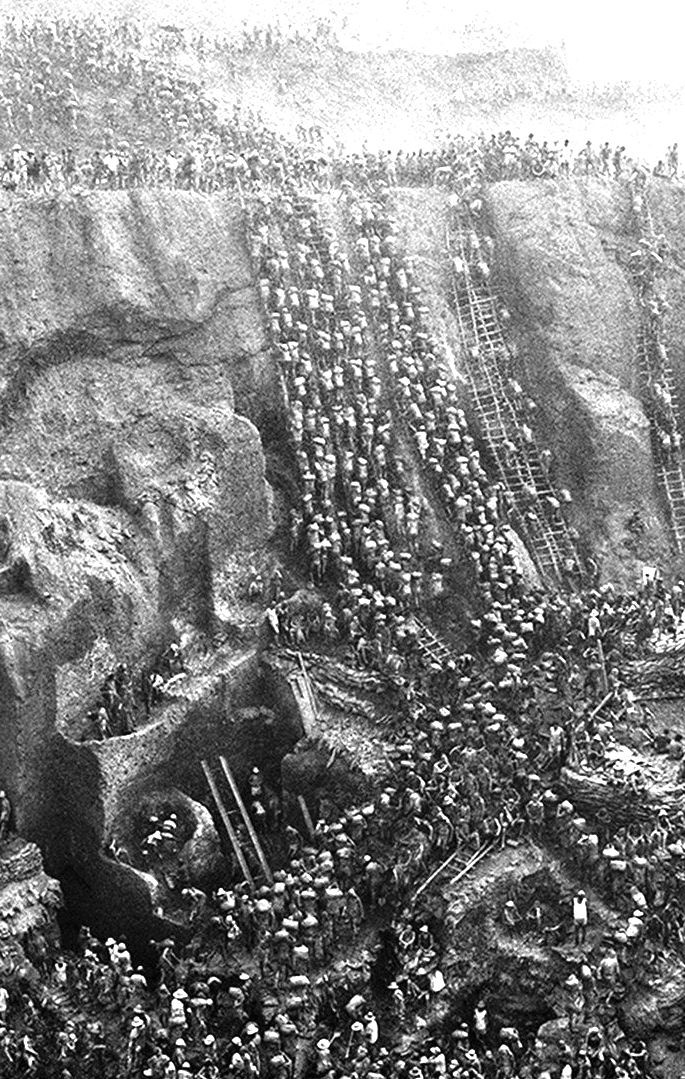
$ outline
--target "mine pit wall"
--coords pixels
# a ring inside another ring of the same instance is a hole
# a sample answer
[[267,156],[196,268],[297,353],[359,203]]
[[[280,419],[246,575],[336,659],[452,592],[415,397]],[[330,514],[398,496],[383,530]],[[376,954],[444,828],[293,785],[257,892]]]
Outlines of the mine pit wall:
[[149,942],[171,936],[183,942],[190,938],[188,927],[175,920],[155,914],[155,889],[148,875],[126,865],[119,864],[103,856],[98,856],[87,868],[70,866],[63,875],[61,883],[66,907],[62,922],[66,942],[77,933],[80,925],[87,925],[101,940],[111,936],[126,940],[133,949],[136,961],[148,964],[153,970],[156,956]]
[[[102,596],[95,582],[93,586],[94,595],[78,598],[72,606],[52,613],[53,623],[47,626],[39,624],[47,615],[39,610],[35,615],[33,633],[30,627],[16,632],[13,640],[0,647],[0,685],[5,684],[8,693],[3,698],[3,718],[15,716],[13,736],[10,724],[2,723],[2,729],[10,731],[8,758],[3,755],[1,781],[6,782],[14,803],[16,828],[23,835],[41,845],[50,872],[54,872],[58,857],[56,821],[60,813],[56,803],[61,777],[59,760],[53,760],[51,750],[55,743],[53,737],[58,710],[57,669],[90,651],[95,641],[108,639],[108,654],[128,656],[128,650],[155,630],[155,610],[141,602],[141,593],[126,594],[111,585]],[[81,781],[88,774],[89,762],[83,758]],[[101,679],[108,669],[99,672]],[[13,632],[8,625],[8,636]]]
[[0,639],[0,787],[5,789],[13,805],[15,827],[20,827],[22,822],[18,809],[19,805],[18,795],[24,784],[23,767],[22,725],[20,719],[23,686],[20,668],[23,664],[24,642],[13,641],[9,633],[5,631]]
[[207,758],[225,795],[228,790],[219,767],[219,753],[224,755],[244,791],[251,767],[262,767],[272,779],[275,765],[302,736],[288,711],[279,708],[273,726],[265,730],[253,706],[264,699],[256,651],[250,650],[211,680],[193,703],[181,700],[166,706],[155,720],[133,734],[102,742],[74,743],[61,734],[54,734],[50,748],[56,783],[58,850],[53,849],[54,872],[62,880],[71,918],[88,918],[108,933],[125,931],[139,941],[150,939],[160,928],[152,912],[152,900],[145,876],[102,856],[103,845],[114,835],[121,839],[123,828],[133,822],[142,794],[174,787],[214,810],[199,761]]
[[[226,603],[239,595],[254,556],[266,550],[272,530],[271,502],[258,430],[234,408],[250,407],[256,421],[276,407],[278,392],[237,198],[166,191],[69,193],[21,200],[0,195],[0,263],[4,287],[0,302],[0,508],[22,515],[28,550],[49,600],[0,597],[0,616],[7,629],[0,647],[0,686],[3,690],[0,777],[14,801],[18,828],[45,848],[50,865],[57,814],[51,794],[59,779],[47,750],[65,696],[72,714],[92,703],[91,692],[110,667],[95,670],[84,686],[56,684],[55,671],[77,664],[99,640],[107,642],[102,658],[137,663],[177,630],[179,617],[204,630],[226,622]],[[215,476],[202,487],[200,463],[207,452],[215,459]],[[59,543],[51,549],[42,539],[46,522],[56,522]],[[116,529],[128,536],[121,547],[109,541]],[[85,525],[72,525],[77,510]]]
[[187,370],[229,366],[230,387],[217,377],[210,403],[232,393],[234,407],[263,430],[280,406],[279,388],[244,230],[244,212],[237,197],[222,192],[210,196],[194,192],[144,189],[71,193],[21,200],[0,194],[0,266],[3,272],[3,294],[0,298],[0,376],[4,408],[19,401],[36,373],[52,365],[68,365],[76,355],[120,349],[128,363],[140,357],[159,368],[168,360],[172,368],[164,377],[185,379]]
[[670,255],[666,256],[664,276],[660,278],[670,309],[666,315],[664,325],[665,342],[676,383],[678,403],[681,417],[685,417],[685,188],[663,180],[653,179],[649,191],[649,203],[652,214],[654,227],[657,234],[664,234],[670,246]]
[[449,874],[445,874],[438,889],[424,897],[426,921],[445,945],[441,969],[451,989],[452,1025],[459,1019],[469,1019],[476,1003],[487,987],[489,1011],[500,1022],[513,1023],[523,1030],[535,1022],[552,1017],[545,1010],[552,1002],[549,991],[556,981],[555,957],[518,937],[514,942],[502,927],[501,912],[506,901],[519,889],[543,895],[549,887],[556,893],[558,868],[541,849],[527,844],[516,850],[509,848],[488,857],[474,873],[453,885]]
[[[605,578],[632,584],[643,563],[666,565],[673,559],[665,510],[657,490],[647,421],[640,398],[637,363],[638,307],[629,278],[617,260],[626,258],[637,246],[626,184],[591,180],[504,182],[491,185],[486,192],[487,225],[495,240],[494,288],[512,314],[512,336],[519,346],[521,382],[538,404],[540,440],[553,450],[557,483],[571,489],[575,503],[572,519],[591,549],[598,554]],[[624,524],[636,509],[648,528],[639,541],[628,537]]]

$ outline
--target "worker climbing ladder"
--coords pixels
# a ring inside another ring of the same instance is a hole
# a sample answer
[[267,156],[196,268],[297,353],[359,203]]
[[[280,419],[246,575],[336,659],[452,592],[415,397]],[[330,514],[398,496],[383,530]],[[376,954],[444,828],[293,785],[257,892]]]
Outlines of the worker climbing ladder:
[[247,835],[254,855],[261,874],[270,885],[273,881],[273,875],[253,823],[232,772],[225,757],[221,755],[219,759],[220,766],[228,785],[231,796],[230,804],[232,808],[228,809],[222,796],[215,776],[206,760],[201,760],[201,766],[218,812],[227,834],[238,866],[244,879],[250,886],[254,886],[254,876],[241,840],[243,830]]
[[[639,262],[633,262],[632,269],[633,281],[640,300],[640,320],[637,351],[638,367],[645,411],[649,420],[652,451],[658,483],[666,503],[674,544],[680,554],[685,550],[685,481],[682,454],[679,446],[664,445],[657,413],[654,404],[654,392],[656,385],[665,392],[670,400],[670,410],[675,432],[682,432],[674,373],[665,349],[660,348],[655,326],[643,296],[644,283]],[[639,238],[649,249],[656,245],[657,238],[646,191],[633,192],[633,209]]]
[[[292,211],[273,233],[272,242],[292,253],[288,273],[291,284],[297,287],[302,295],[306,295],[310,282],[301,267],[297,256],[302,238],[299,226],[300,215],[308,219],[314,206],[318,223],[313,226],[307,221],[306,229],[307,243],[318,253],[322,275],[318,291],[321,299],[327,295],[332,302],[334,296],[341,307],[351,309],[360,303],[363,290],[360,277],[356,282],[349,269],[339,277],[333,254],[337,242],[335,229],[322,214],[320,200],[314,195],[300,192],[292,195],[287,200]],[[302,660],[299,669],[292,672],[289,677],[290,686],[295,697],[306,729],[313,730],[318,724],[318,704]],[[439,641],[436,635],[424,626],[417,633],[418,648],[429,661],[443,664],[452,656],[448,646]],[[316,328],[316,319],[305,304],[301,316],[303,325],[308,333]],[[356,394],[356,384],[346,364],[342,366],[350,391]],[[290,420],[290,408],[284,380],[281,380],[285,410]],[[363,344],[364,354],[370,346],[366,340]],[[336,432],[334,428],[333,439],[335,447]]]
[[456,228],[446,234],[452,269],[452,295],[462,341],[473,406],[483,438],[503,486],[510,495],[512,522],[524,540],[542,576],[557,583],[579,582],[582,578],[582,567],[575,544],[561,509],[561,501],[551,482],[531,429],[525,431],[512,399],[502,361],[508,351],[502,330],[497,301],[487,285],[477,282],[467,254],[463,228],[456,216]]

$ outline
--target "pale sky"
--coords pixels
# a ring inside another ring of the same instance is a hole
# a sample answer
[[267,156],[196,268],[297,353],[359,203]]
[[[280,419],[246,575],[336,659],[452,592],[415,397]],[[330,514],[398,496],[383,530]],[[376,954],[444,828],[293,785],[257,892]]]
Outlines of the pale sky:
[[[287,0],[143,0],[108,0],[97,9],[102,15],[124,13],[171,21],[179,25],[204,25],[231,29],[243,21],[266,23],[277,19],[298,26],[317,16],[333,15],[337,24],[346,19],[345,41],[358,47],[415,49],[425,52],[451,53],[488,45],[533,45],[565,43],[571,77],[601,82],[625,79],[653,79],[681,83],[685,81],[683,42],[685,38],[685,3],[667,0],[567,0],[561,3],[550,0],[479,0],[467,6],[445,0]],[[0,12],[93,11],[92,0],[0,0]]]

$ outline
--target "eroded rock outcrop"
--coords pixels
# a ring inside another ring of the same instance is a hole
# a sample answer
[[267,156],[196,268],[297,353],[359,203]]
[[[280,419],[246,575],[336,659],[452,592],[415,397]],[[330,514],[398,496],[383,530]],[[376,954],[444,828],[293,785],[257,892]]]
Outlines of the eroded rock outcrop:
[[[179,192],[128,191],[5,200],[0,209],[1,341],[0,362],[0,532],[0,684],[4,687],[1,779],[11,792],[20,831],[42,843],[50,840],[65,806],[58,767],[70,732],[55,735],[55,716],[62,724],[87,705],[94,686],[81,665],[99,654],[131,662],[154,653],[171,631],[228,632],[240,615],[250,564],[262,558],[274,525],[260,433],[239,407],[270,410],[278,398],[265,361],[266,343],[237,201]],[[82,843],[94,850],[101,840],[107,812],[101,803],[103,773],[91,754],[81,778],[95,781],[77,816],[87,825]],[[56,868],[69,851],[51,841]],[[95,683],[106,671],[92,669]]]
[[0,846],[0,973],[9,974],[26,961],[22,941],[26,942],[26,935],[36,931],[48,937],[54,937],[57,930],[55,918],[57,910],[62,905],[62,896],[58,882],[46,874],[40,852],[35,844],[27,842],[14,834]]

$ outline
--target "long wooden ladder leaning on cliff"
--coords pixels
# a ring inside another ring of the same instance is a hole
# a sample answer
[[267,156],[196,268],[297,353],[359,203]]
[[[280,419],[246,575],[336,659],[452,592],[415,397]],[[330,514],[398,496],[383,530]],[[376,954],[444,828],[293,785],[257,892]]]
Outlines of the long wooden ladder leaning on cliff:
[[[236,810],[229,811],[222,797],[216,780],[206,760],[202,760],[201,765],[214,801],[229,838],[238,865],[245,880],[250,886],[254,886],[254,878],[250,869],[235,826]],[[237,810],[237,814],[245,827],[263,875],[270,885],[273,881],[273,875],[235,779],[225,757],[221,754],[219,761]]]
[[[685,481],[682,452],[675,454],[665,452],[660,440],[658,426],[649,399],[649,387],[654,373],[664,383],[671,397],[671,405],[677,432],[682,432],[677,397],[677,388],[672,368],[668,361],[660,360],[661,372],[655,372],[652,365],[650,344],[653,332],[648,322],[649,316],[643,307],[638,335],[638,370],[642,384],[644,405],[649,421],[653,456],[658,482],[666,498],[674,544],[680,554],[685,550]],[[654,241],[655,231],[651,213],[645,191],[643,195],[642,214],[636,214],[639,234]],[[636,278],[635,283],[639,291],[639,282]]]
[[[674,544],[680,554],[685,548],[685,477],[682,464],[682,454],[673,455],[665,453],[660,440],[656,421],[645,393],[645,409],[649,420],[653,459],[659,485],[663,492],[668,507],[669,517]],[[638,348],[638,366],[645,391],[648,386],[650,378],[650,367],[648,338],[646,329],[643,324],[639,329]],[[676,395],[677,391],[674,378],[669,366],[664,366],[661,378],[671,395],[673,411],[677,430],[681,429]]]
[[215,779],[206,760],[201,760],[201,766],[218,812],[227,833],[236,860],[244,879],[249,886],[254,887],[254,880],[245,857],[238,837],[228,812],[222,799]]
[[[509,351],[502,330],[496,297],[487,285],[477,286],[470,270],[458,312],[462,329],[478,348],[479,361],[472,375],[476,379],[480,373],[479,399],[481,403],[484,387],[489,401],[496,396],[502,405],[493,415],[487,408],[481,410],[481,419],[495,421],[495,431],[489,430],[489,441],[502,443],[506,437],[518,448],[517,460],[504,466],[509,473],[509,485],[515,496],[517,490],[521,491],[521,480],[533,487],[541,499],[559,499],[543,467],[540,452],[534,438],[524,443],[521,425],[508,393],[500,357]],[[537,514],[539,521],[533,533],[533,543],[543,564],[552,561],[557,576],[567,560],[571,561],[578,576],[582,578],[582,565],[565,519],[560,515],[552,520],[543,514]],[[461,257],[468,266],[461,228],[458,234]],[[463,319],[463,300],[468,302],[468,317]],[[503,426],[503,419],[509,420],[508,435]],[[467,362],[474,360],[468,348]]]
[[[533,477],[525,474],[525,457],[518,450],[521,439],[520,425],[500,377],[488,355],[473,357],[470,348],[481,345],[477,319],[467,283],[454,280],[453,289],[454,303],[463,344],[472,402],[482,435],[501,481],[512,497],[512,517],[542,576],[556,580],[560,579],[562,561],[554,543],[549,540],[542,513],[536,512],[536,528],[532,527],[525,515],[521,504],[524,486],[534,486]],[[504,451],[507,441],[518,448],[513,459]]]
[[[566,583],[566,561],[571,561],[580,578],[582,571],[577,551],[564,518],[560,516],[552,520],[537,506],[531,507],[535,521],[534,526],[521,505],[524,488],[535,490],[538,499],[559,499],[544,471],[536,444],[524,441],[521,425],[511,400],[498,359],[498,352],[506,348],[495,297],[490,293],[478,295],[469,269],[466,274],[458,275],[452,264],[452,295],[463,345],[472,401],[483,437],[501,480],[512,497],[514,522],[543,577]],[[468,267],[462,231],[458,229],[456,238],[460,257]],[[447,247],[452,260],[455,246],[448,228]],[[515,455],[504,453],[507,441],[516,447]]]

